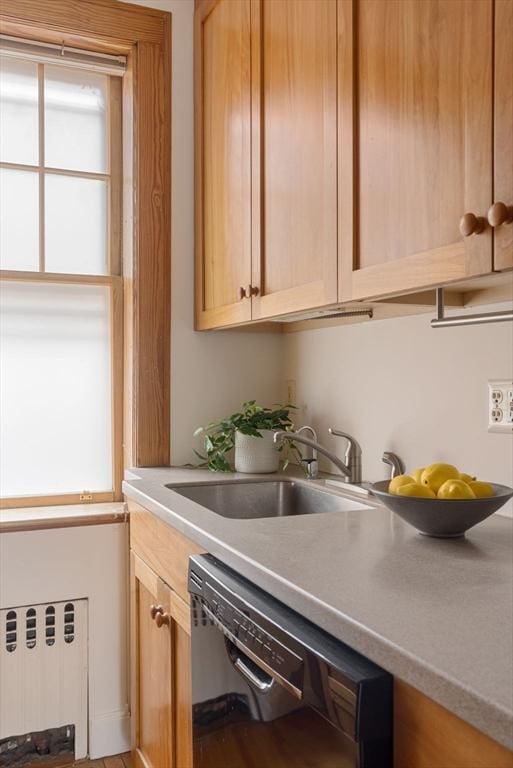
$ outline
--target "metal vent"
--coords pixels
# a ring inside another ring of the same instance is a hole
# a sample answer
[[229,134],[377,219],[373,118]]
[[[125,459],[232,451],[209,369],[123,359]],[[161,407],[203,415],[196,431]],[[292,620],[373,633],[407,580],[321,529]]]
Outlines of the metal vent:
[[72,643],[74,639],[75,629],[74,607],[73,603],[67,603],[64,608],[64,639],[66,643]]
[[27,648],[32,649],[36,646],[36,612],[34,608],[29,608],[26,612],[26,644]]
[[17,639],[17,615],[15,611],[8,611],[6,615],[5,635],[6,649],[8,652],[12,652],[16,649]]
[[46,645],[51,646],[55,644],[55,606],[47,606],[45,613],[45,635]]

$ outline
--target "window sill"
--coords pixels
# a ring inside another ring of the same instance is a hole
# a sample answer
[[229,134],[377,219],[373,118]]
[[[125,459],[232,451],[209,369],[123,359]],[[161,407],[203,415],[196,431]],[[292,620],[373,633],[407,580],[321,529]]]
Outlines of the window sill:
[[124,502],[109,502],[55,506],[33,507],[0,510],[0,533],[30,530],[40,530],[52,528],[57,528],[118,523],[127,521],[128,515]]

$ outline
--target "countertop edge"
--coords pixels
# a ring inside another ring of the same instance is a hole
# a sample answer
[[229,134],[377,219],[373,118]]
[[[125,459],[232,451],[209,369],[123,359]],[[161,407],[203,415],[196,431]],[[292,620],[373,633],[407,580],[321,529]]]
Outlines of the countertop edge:
[[[303,616],[305,601],[322,608],[327,614],[335,617],[345,636],[338,638],[442,706],[478,730],[509,749],[513,749],[513,713],[482,697],[474,691],[412,655],[407,650],[396,645],[345,614],[335,609],[232,547],[152,498],[151,493],[152,482],[136,478],[123,481],[123,493],[151,511],[166,524],[174,528],[216,556],[243,576],[264,590],[269,592],[269,580],[274,582],[273,596]],[[333,636],[333,629],[322,625],[317,615],[315,619],[305,616]],[[264,585],[260,577],[265,573],[267,581]],[[146,486],[144,490],[137,485]]]

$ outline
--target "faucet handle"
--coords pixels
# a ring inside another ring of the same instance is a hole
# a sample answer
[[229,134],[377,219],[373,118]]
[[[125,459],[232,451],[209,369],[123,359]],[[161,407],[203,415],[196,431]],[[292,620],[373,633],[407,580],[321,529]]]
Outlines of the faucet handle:
[[309,479],[317,479],[319,474],[318,467],[318,461],[315,457],[310,459],[301,459],[301,465],[305,470],[306,474]]
[[348,440],[349,446],[348,444],[347,454],[352,453],[356,455],[361,456],[362,450],[360,445],[358,441],[351,435],[342,431],[329,427],[328,432],[334,436],[342,437]]
[[405,466],[403,462],[399,456],[392,452],[386,451],[383,453],[382,460],[383,462],[391,467],[391,480],[398,475],[401,475],[405,473]]

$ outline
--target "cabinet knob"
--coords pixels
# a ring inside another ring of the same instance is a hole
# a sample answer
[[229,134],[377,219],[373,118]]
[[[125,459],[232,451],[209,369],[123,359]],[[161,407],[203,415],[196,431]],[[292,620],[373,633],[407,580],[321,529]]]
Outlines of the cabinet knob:
[[162,612],[158,612],[155,617],[155,622],[158,628],[160,628],[164,625],[169,625],[170,623],[171,618],[169,614]]
[[241,286],[239,289],[239,296],[240,300],[246,298],[250,298],[258,295],[259,291],[258,287],[257,287],[250,284],[245,288]]
[[155,622],[158,628],[161,628],[164,624],[169,625],[170,623],[170,615],[164,612],[164,609],[162,605],[151,605],[150,610],[150,616]]
[[464,213],[461,219],[459,227],[461,235],[465,237],[483,232],[486,225],[486,221],[483,217],[478,217],[473,213]]
[[512,223],[513,221],[513,206],[508,206],[500,201],[493,204],[489,209],[487,217],[490,225],[495,228],[503,224]]

